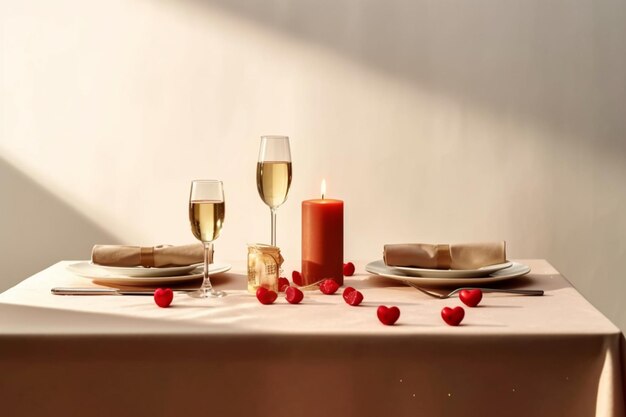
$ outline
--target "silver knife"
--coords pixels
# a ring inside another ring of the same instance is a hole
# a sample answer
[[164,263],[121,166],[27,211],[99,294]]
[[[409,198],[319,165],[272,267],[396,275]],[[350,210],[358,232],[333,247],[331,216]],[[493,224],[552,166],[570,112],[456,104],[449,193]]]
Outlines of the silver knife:
[[[56,287],[51,289],[51,293],[57,295],[147,295],[151,296],[154,295],[154,290],[123,290],[112,288],[88,288],[66,287]],[[172,292],[189,292],[194,291],[197,289],[173,289]]]

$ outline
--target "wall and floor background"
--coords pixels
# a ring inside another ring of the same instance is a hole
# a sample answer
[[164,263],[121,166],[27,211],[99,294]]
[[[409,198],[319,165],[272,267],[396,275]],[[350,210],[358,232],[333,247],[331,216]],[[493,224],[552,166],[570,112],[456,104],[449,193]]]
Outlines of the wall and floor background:
[[481,0],[469,2],[430,0],[382,2],[371,0],[212,0],[14,1],[0,0],[0,291],[60,259],[86,259],[93,243],[174,244],[193,242],[187,220],[188,186],[192,178],[222,178],[227,192],[227,220],[216,250],[220,259],[244,259],[247,243],[269,240],[269,212],[257,195],[254,175],[260,134],[285,134],[291,137],[295,174],[288,202],[279,210],[278,240],[287,259],[300,259],[300,200],[318,197],[321,178],[327,178],[329,196],[345,199],[345,259],[377,260],[385,243],[411,241],[461,241],[507,239],[511,258],[548,258],[592,302],[621,328],[626,330],[626,310],[621,303],[626,286],[626,30],[626,3],[616,0],[598,1]]

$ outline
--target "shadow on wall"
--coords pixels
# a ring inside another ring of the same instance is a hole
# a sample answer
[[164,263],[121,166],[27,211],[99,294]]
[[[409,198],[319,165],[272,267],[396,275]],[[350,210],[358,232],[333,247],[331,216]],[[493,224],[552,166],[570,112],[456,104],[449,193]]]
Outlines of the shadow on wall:
[[[621,112],[626,104],[626,36],[626,2],[593,3],[541,2],[483,0],[463,2],[445,2],[426,0],[387,2],[376,0],[303,0],[299,1],[267,0],[250,2],[246,0],[187,0],[196,6],[220,9],[302,40],[321,45],[365,66],[414,83],[422,90],[445,95],[493,113],[526,119],[567,135],[594,139],[594,149],[605,148],[609,153],[615,151],[617,133],[626,131],[626,122]],[[604,122],[598,127],[598,116]],[[620,151],[626,152],[626,146],[620,146]],[[261,61],[249,65],[264,65]]]
[[2,267],[0,278],[0,291],[4,291],[27,277],[52,264],[65,259],[88,259],[93,243],[118,243],[116,238],[21,172],[0,156],[0,191],[2,195],[0,202],[0,228],[2,235],[0,242],[0,263]]

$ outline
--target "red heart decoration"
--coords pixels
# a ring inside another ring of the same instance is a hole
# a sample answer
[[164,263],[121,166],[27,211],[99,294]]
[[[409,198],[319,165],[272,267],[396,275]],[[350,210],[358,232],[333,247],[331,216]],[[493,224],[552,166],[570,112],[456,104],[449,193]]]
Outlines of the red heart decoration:
[[347,296],[351,293],[357,290],[353,289],[355,288],[349,286],[345,288],[342,294],[343,298],[347,301]]
[[273,291],[267,289],[263,287],[259,287],[256,292],[256,296],[257,298],[261,303],[266,305],[274,303],[274,302],[277,298],[277,293]]
[[336,283],[333,279],[325,279],[320,285],[320,291],[325,294],[328,295],[334,294],[338,289],[340,284]]
[[363,300],[363,294],[359,291],[355,290],[344,296],[344,299],[349,305],[354,306],[358,306]]
[[378,319],[385,325],[393,325],[398,319],[400,315],[400,311],[398,307],[395,306],[389,307],[382,305],[378,307],[377,312]]
[[352,262],[348,262],[343,264],[343,275],[346,276],[351,276],[354,274],[355,270],[355,266]]
[[474,307],[478,305],[482,299],[482,291],[479,289],[473,289],[469,290],[463,290],[459,293],[459,297],[461,301],[465,304],[470,307]]
[[278,280],[278,284],[279,292],[284,292],[289,285],[290,285],[288,279],[284,277],[279,277]]
[[301,286],[302,284],[302,276],[300,272],[294,270],[292,273],[292,280],[296,285]]
[[173,291],[169,288],[159,288],[154,291],[154,299],[156,304],[160,307],[164,308],[168,307],[171,303],[173,299]]
[[297,288],[293,287],[289,287],[285,290],[286,294],[286,297],[287,301],[291,304],[297,304],[301,302],[303,298],[303,292]]
[[441,312],[441,316],[446,323],[451,326],[458,326],[464,318],[465,313],[463,308],[459,306],[454,308],[444,307]]

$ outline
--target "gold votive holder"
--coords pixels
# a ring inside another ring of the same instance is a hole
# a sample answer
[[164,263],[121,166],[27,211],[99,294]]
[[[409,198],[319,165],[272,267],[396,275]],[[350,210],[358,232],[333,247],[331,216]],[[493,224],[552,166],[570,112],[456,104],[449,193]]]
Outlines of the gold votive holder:
[[283,260],[278,247],[264,244],[248,244],[248,292],[255,293],[260,286],[273,291],[278,292],[278,280]]

